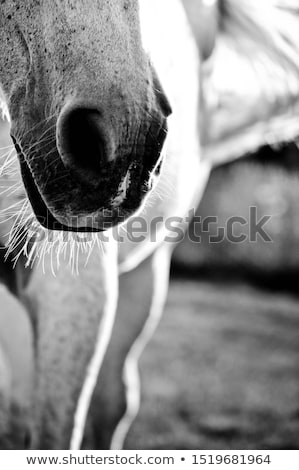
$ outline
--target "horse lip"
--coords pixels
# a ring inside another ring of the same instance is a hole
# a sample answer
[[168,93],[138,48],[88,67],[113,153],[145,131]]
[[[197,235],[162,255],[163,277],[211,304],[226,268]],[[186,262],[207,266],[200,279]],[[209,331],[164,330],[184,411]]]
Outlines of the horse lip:
[[69,226],[56,218],[52,213],[44,201],[35,182],[30,170],[26,162],[23,154],[19,153],[20,166],[25,188],[30,202],[36,217],[41,226],[49,230],[80,233],[100,233],[105,231],[110,228],[113,224],[114,219],[118,219],[118,222],[123,222],[130,214],[132,210],[128,210],[124,207],[122,210],[122,217],[119,213],[113,214],[112,208],[107,210],[111,212],[109,216],[108,223],[105,219],[105,214],[103,217],[102,227],[99,226],[95,228],[93,225],[79,226]]
[[48,208],[41,195],[23,155],[24,154],[19,155],[20,159],[21,172],[25,187],[29,200],[34,212],[37,219],[41,226],[49,230],[75,232],[102,232],[105,230],[100,228],[70,227],[58,221]]

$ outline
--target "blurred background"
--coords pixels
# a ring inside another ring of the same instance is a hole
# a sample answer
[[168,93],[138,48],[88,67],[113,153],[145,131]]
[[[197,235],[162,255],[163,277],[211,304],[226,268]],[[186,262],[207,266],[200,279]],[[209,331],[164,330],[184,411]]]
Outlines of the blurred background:
[[[299,227],[299,151],[295,143],[274,148],[267,146],[241,160],[218,167],[214,170],[204,197],[197,211],[197,217],[217,217],[218,223],[211,225],[210,233],[201,233],[201,243],[190,242],[188,235],[177,248],[173,261],[169,298],[162,322],[154,338],[143,357],[141,367],[143,391],[141,412],[127,439],[127,448],[135,449],[299,449]],[[247,218],[251,207],[257,207],[258,218],[270,216],[265,229],[273,242],[266,242],[259,236],[255,242],[232,243],[227,240],[216,244],[209,243],[209,238],[233,216]],[[213,28],[217,26],[204,14],[198,15],[198,0],[184,0],[199,44],[208,36],[207,53],[213,41]],[[195,229],[191,225],[189,233],[191,237]]]

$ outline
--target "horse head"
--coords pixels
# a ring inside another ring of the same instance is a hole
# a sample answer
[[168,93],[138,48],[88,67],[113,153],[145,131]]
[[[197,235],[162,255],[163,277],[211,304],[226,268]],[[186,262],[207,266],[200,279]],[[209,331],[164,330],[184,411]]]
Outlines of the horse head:
[[161,167],[161,151],[167,131],[166,119],[171,110],[156,74],[143,48],[139,20],[138,0],[73,0],[67,1],[37,0],[3,0],[0,6],[0,41],[2,48],[0,58],[0,82],[11,123],[11,135],[18,153],[23,181],[36,217],[43,226],[51,229],[81,231],[102,231],[123,221],[137,210],[150,190]]

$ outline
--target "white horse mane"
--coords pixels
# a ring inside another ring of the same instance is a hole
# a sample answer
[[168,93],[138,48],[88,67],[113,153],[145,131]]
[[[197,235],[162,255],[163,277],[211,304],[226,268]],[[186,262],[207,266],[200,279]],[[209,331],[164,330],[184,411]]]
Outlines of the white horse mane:
[[204,65],[204,98],[206,102],[206,111],[205,120],[208,124],[203,133],[203,142],[206,152],[206,158],[214,164],[222,163],[230,159],[237,158],[267,143],[274,144],[295,140],[299,135],[298,113],[299,106],[299,6],[295,0],[219,0],[219,28],[215,51],[211,59]]

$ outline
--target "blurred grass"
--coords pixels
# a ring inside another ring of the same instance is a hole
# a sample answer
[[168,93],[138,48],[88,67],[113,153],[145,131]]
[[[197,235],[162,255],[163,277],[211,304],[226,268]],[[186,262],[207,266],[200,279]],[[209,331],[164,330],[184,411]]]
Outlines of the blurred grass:
[[299,321],[297,300],[283,294],[268,294],[240,284],[225,287],[220,284],[199,283],[186,281],[172,281],[169,299],[162,323],[142,360],[143,398],[141,412],[127,440],[127,447],[131,449],[299,449],[299,348],[298,335]]

